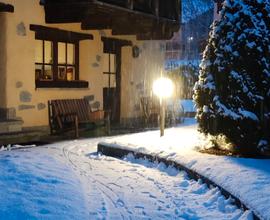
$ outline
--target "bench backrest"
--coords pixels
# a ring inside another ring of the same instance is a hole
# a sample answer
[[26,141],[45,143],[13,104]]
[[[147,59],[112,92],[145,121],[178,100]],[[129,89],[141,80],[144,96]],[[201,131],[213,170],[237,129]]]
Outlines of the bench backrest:
[[[53,116],[59,116],[64,115],[75,114],[78,116],[78,120],[81,121],[88,121],[90,120],[90,116],[91,108],[89,104],[88,100],[84,99],[60,99],[58,100],[51,100],[50,103]],[[70,119],[70,121],[74,120],[72,117],[72,116],[66,118],[69,119]]]

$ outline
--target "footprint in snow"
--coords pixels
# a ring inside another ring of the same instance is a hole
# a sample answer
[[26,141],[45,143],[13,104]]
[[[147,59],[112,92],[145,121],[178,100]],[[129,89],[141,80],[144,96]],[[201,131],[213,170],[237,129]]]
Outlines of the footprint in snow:
[[165,202],[161,200],[158,200],[159,203],[164,204]]
[[185,188],[189,186],[189,182],[185,180],[183,181],[178,185],[181,187],[185,187]]
[[107,211],[105,202],[102,202],[101,212],[102,210],[102,212],[106,212]]
[[135,206],[136,209],[144,209],[144,207],[142,206]]
[[176,154],[177,153],[173,152],[169,154],[168,157],[172,157],[176,155]]
[[152,178],[148,177],[147,180],[154,182],[155,180]]
[[[122,176],[125,178],[129,178],[130,179],[132,177],[125,175],[127,176]],[[125,170],[122,171],[125,172]]]
[[42,209],[38,212],[43,215],[47,215],[51,212],[50,211],[46,209]]
[[115,183],[108,183],[108,185],[117,186],[115,187],[121,188],[123,187]]
[[132,168],[127,171],[133,172],[136,172],[138,170],[136,168]]
[[123,200],[119,199],[117,201],[117,205],[121,207],[124,207],[125,203],[124,204]]
[[183,213],[179,212],[178,215],[178,216],[183,218],[184,219],[188,219],[192,220],[193,218],[193,220],[197,219],[195,220],[199,219],[195,212],[190,209],[188,209],[183,211],[181,212]]
[[218,192],[209,197],[209,199],[205,202],[202,204],[206,207],[209,207],[215,202],[219,199],[220,195],[220,193]]
[[192,189],[189,191],[195,194],[199,194],[200,195],[206,193],[208,189],[206,184],[202,184],[202,185],[197,186],[199,187],[195,187],[195,189]]
[[160,211],[164,211],[164,209],[160,206],[158,206],[157,210]]
[[101,218],[102,216],[97,212],[89,212],[89,216],[91,217],[95,216],[97,220],[98,219],[103,219]]
[[149,194],[149,197],[152,198],[156,199],[157,197],[151,194]]
[[149,192],[140,192],[143,194],[148,194],[149,197],[152,198],[156,199],[157,197],[153,195]]
[[134,187],[131,185],[129,184],[126,186],[132,190],[134,190]]
[[193,160],[191,162],[187,163],[187,167],[191,168],[191,167],[197,163],[197,161]]

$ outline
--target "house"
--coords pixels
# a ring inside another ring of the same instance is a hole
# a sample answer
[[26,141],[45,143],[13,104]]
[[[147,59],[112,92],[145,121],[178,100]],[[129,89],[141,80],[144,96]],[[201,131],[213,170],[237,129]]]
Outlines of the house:
[[220,11],[222,7],[224,0],[213,0],[213,6],[209,2],[209,9],[204,12],[193,17],[193,19],[189,19],[182,24],[178,32],[174,33],[174,37],[166,42],[166,52],[165,56],[166,62],[166,69],[168,70],[177,68],[183,64],[189,63],[191,61],[199,61],[202,57],[202,53],[205,47],[207,42],[210,29],[210,25],[211,25],[213,21],[220,19]]
[[48,131],[48,110],[47,101],[55,99],[82,98],[88,99],[92,107],[98,109],[112,109],[111,120],[116,123],[128,123],[141,115],[139,98],[150,93],[152,81],[162,72],[164,60],[164,40],[170,39],[180,26],[180,0],[80,0],[10,0],[1,0],[0,7],[0,104],[0,134],[39,130]]
[[202,57],[202,54],[206,46],[208,39],[210,28],[213,21],[213,8],[211,4],[208,10],[205,11],[182,24],[179,31],[175,33],[172,39],[166,42],[165,64],[165,68],[168,72],[173,74],[174,76],[178,78],[177,83],[177,93],[178,99],[192,99],[193,92],[193,88],[198,78],[199,68],[199,64]]
[[201,56],[207,42],[210,29],[210,25],[212,24],[213,20],[213,9],[211,6],[208,10],[188,21],[182,24],[179,31],[175,33],[172,39],[166,42],[166,49],[165,60],[166,58],[168,68],[174,69],[177,65],[177,61],[197,61],[201,59]]

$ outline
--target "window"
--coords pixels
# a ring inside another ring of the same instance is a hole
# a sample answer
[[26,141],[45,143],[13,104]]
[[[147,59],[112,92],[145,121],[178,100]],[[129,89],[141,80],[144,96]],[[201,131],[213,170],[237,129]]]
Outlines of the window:
[[58,65],[57,63],[58,71],[58,79],[62,80],[66,80],[70,81],[75,79],[75,71],[76,67],[75,62],[75,45],[70,43],[65,43],[59,42],[58,45]]
[[108,53],[104,53],[103,56],[103,76],[105,84],[104,87],[111,88],[115,88],[116,86],[116,55],[114,54]]
[[36,80],[53,80],[53,62],[52,43],[51,41],[37,40],[35,42],[35,71],[36,77],[35,75]]
[[50,28],[38,25],[30,25],[30,29],[36,32],[35,37],[36,37],[35,44],[35,72],[36,88],[44,88],[48,87],[63,88],[83,88],[88,87],[88,82],[86,81],[79,80],[79,40],[93,39],[92,35],[66,31],[54,28]]
[[62,42],[55,42],[43,40],[36,40],[35,45],[35,66],[36,80],[43,81],[47,81],[51,80],[52,81],[58,80],[67,81],[78,80],[75,74],[78,67],[79,67],[79,63],[75,63],[75,48],[79,46],[72,43]]

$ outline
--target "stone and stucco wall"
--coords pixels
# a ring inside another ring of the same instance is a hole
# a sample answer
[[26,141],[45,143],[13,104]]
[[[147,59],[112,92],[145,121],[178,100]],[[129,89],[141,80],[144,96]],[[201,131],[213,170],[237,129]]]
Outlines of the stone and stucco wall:
[[122,52],[124,54],[122,64],[122,85],[123,85],[121,98],[122,102],[121,110],[123,122],[128,121],[129,118],[133,118],[140,117],[142,113],[140,107],[140,98],[143,96],[152,96],[152,86],[153,82],[156,78],[160,76],[163,70],[164,58],[164,43],[156,41],[145,41],[143,42],[136,42],[140,49],[140,54],[138,58],[132,59],[128,59],[128,56],[131,52],[131,48],[125,47]]
[[[79,24],[45,24],[45,16],[43,7],[39,5],[39,0],[2,0],[2,2],[14,5],[15,12],[10,14],[4,13],[0,14],[0,47],[1,51],[0,60],[0,108],[11,108],[16,109],[16,115],[24,120],[24,127],[43,126],[48,125],[48,116],[47,101],[53,99],[78,98],[89,97],[94,102],[99,102],[101,107],[103,106],[103,77],[102,70],[103,44],[101,40],[101,36],[110,36],[110,33],[106,31],[82,31]],[[89,82],[89,88],[81,89],[35,88],[35,39],[34,32],[29,30],[29,24],[35,24],[59,28],[66,30],[93,34],[95,40],[85,40],[80,42],[80,79],[85,80]],[[132,52],[131,47],[123,47],[122,56],[122,88],[121,119],[137,117],[140,113],[138,100],[142,93],[147,92],[145,83],[149,81],[154,75],[159,74],[163,65],[163,54],[161,50],[159,42],[136,42],[134,37],[125,37],[121,36],[121,38],[131,40],[140,47],[141,53],[138,58],[132,58]]]
[[6,90],[6,73],[5,75],[6,69],[6,61],[7,57],[6,50],[6,14],[4,13],[0,14],[0,108],[4,108],[6,105],[6,96],[4,95]]

